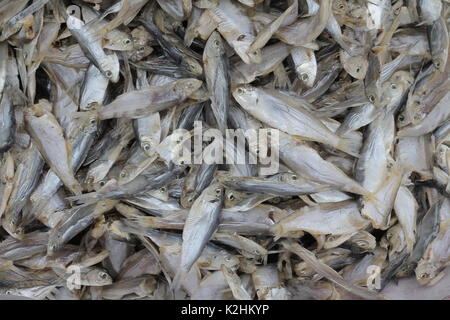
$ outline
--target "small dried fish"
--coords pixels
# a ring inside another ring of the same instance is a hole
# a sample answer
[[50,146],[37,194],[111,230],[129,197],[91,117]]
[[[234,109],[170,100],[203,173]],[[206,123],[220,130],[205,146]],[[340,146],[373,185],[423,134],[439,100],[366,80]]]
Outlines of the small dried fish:
[[240,300],[449,299],[450,225],[450,110],[449,1],[435,0],[304,0],[119,0],[14,1],[0,0],[0,298],[51,300],[214,300],[231,299]]

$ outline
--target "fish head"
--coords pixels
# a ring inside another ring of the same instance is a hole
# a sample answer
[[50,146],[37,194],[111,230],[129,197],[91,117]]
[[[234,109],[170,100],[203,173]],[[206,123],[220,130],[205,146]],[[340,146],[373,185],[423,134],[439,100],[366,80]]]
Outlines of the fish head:
[[197,192],[193,191],[186,191],[188,192],[183,192],[180,199],[181,206],[184,208],[190,208],[198,196]]
[[134,49],[134,45],[133,41],[131,37],[125,33],[121,32],[117,32],[117,30],[114,30],[114,32],[106,35],[103,46],[108,49],[112,50],[123,51],[130,51]]
[[93,215],[96,217],[100,216],[101,214],[106,212],[112,210],[117,203],[117,201],[112,199],[103,199],[101,200],[100,200],[96,203],[93,211]]
[[434,264],[430,262],[422,260],[418,263],[418,264],[415,270],[416,278],[420,285],[426,285],[437,276],[439,272],[439,268]]
[[220,184],[216,182],[214,183],[213,183],[203,191],[202,196],[206,201],[213,202],[222,201],[224,194],[224,187]]
[[367,58],[361,55],[351,56],[342,49],[340,56],[342,65],[349,74],[354,78],[362,81],[365,77],[369,66],[369,62]]
[[120,171],[118,180],[118,184],[121,185],[125,184],[129,182],[134,178],[133,175],[132,168],[127,168],[125,167]]
[[387,105],[391,104],[392,101],[397,101],[402,96],[404,91],[404,87],[402,83],[395,81],[391,80],[386,82],[382,85],[382,91],[381,104],[383,105]]
[[435,155],[435,160],[438,165],[444,170],[448,170],[447,158],[450,154],[450,150],[449,146],[445,145],[446,144],[441,144],[437,149]]
[[119,76],[120,66],[119,62],[118,57],[115,53],[111,53],[113,54],[105,55],[104,59],[100,62],[100,68],[99,68],[103,75],[111,81],[111,82],[116,83],[119,81]]
[[54,233],[50,235],[49,240],[47,244],[47,254],[48,256],[52,256],[58,251],[62,248],[62,239],[61,235],[57,231],[57,229],[53,229],[56,231]]
[[85,276],[88,283],[92,286],[103,286],[108,285],[113,283],[113,279],[112,278],[107,272],[107,271],[101,268],[92,268],[94,269],[88,271]]
[[414,78],[412,74],[410,72],[406,71],[397,71],[391,76],[390,80],[393,81],[400,83],[408,87],[412,85],[414,82]]
[[188,71],[192,74],[197,76],[201,76],[203,72],[203,69],[199,62],[193,58],[187,56],[183,62],[184,65],[187,70]]
[[155,150],[159,143],[159,139],[155,137],[145,136],[146,137],[142,136],[141,137],[140,139],[141,141],[140,145],[142,149],[147,156],[151,157],[155,155]]
[[399,112],[396,123],[399,128],[407,127],[406,126],[412,123],[413,117],[407,108],[405,108],[405,110],[400,113]]
[[189,96],[196,91],[201,87],[203,82],[200,80],[192,78],[188,78],[186,79],[178,80],[177,87],[183,92],[186,97]]
[[299,278],[300,279],[307,279],[313,275],[314,273],[314,272],[308,264],[304,262],[299,262],[301,263],[296,264],[294,268],[295,272]]
[[231,189],[227,189],[225,190],[224,203],[224,207],[227,208],[231,208],[245,199],[248,198],[248,194],[243,192],[241,192]]
[[375,249],[376,245],[376,239],[369,233],[360,233],[362,234],[357,234],[354,239],[351,239],[351,247],[352,251],[359,253],[363,253]]
[[248,56],[251,63],[258,64],[260,64],[262,61],[262,53],[261,49],[257,49],[257,50],[250,52],[247,53]]
[[375,107],[379,107],[381,100],[381,99],[378,86],[375,86],[371,87],[366,87],[366,94],[368,101],[374,105]]
[[293,173],[286,172],[279,175],[280,176],[280,180],[287,183],[294,185],[298,184],[299,182],[300,177],[297,174]]
[[440,56],[436,57],[434,57],[432,61],[433,63],[433,64],[437,70],[441,70],[443,65],[443,62]]
[[217,31],[214,31],[209,37],[205,47],[205,53],[206,57],[211,56],[218,57],[222,56],[226,54],[225,47],[224,43],[220,35]]
[[311,88],[313,85],[315,81],[317,72],[317,68],[311,64],[310,63],[306,63],[301,65],[296,69],[296,71],[299,79],[303,84],[309,88]]
[[257,91],[255,88],[249,85],[238,85],[232,92],[232,94],[236,101],[242,106],[246,109],[253,107],[251,106],[256,106],[258,100]]
[[236,256],[225,251],[224,251],[219,254],[213,256],[212,258],[211,265],[215,266],[219,266],[224,265],[229,268],[233,268],[237,266],[240,262],[237,256]]
[[348,9],[348,6],[346,1],[344,0],[334,0],[332,4],[332,11],[334,14],[341,15],[345,14]]

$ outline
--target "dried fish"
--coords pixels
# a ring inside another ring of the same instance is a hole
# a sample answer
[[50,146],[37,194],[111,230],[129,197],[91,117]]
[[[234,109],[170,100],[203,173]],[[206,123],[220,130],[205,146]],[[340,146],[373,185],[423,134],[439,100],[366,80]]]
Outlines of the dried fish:
[[448,299],[450,252],[450,111],[449,1],[435,0],[388,1],[332,0],[124,0],[4,1],[0,1],[0,298],[46,300],[110,300],[233,299],[237,300],[376,299]]

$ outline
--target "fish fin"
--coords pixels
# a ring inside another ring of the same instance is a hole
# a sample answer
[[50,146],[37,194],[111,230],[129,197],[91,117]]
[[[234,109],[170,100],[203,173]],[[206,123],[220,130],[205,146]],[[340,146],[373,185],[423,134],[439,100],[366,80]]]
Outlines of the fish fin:
[[75,195],[76,196],[66,197],[66,201],[67,200],[71,202],[77,202],[84,203],[84,204],[97,202],[97,200],[101,198],[100,195],[95,192],[91,192],[91,193]]
[[423,21],[418,23],[417,22],[416,27],[420,27],[421,26],[430,24],[430,21]]
[[283,235],[283,227],[278,223],[271,227],[271,230],[274,235],[274,241],[278,241]]
[[349,131],[347,126],[342,123],[341,124],[335,132],[338,136],[341,136],[345,134]]
[[356,140],[353,138],[346,138],[342,137],[339,141],[336,147],[338,149],[344,152],[357,158],[359,158],[361,145],[360,141]]
[[130,220],[135,223],[139,225],[140,227],[144,227],[155,228],[156,226],[153,222],[153,218],[155,217],[149,216],[141,216],[133,214],[134,215],[130,215]]
[[0,270],[3,271],[9,270],[13,270],[15,267],[12,260],[2,259],[0,257]]

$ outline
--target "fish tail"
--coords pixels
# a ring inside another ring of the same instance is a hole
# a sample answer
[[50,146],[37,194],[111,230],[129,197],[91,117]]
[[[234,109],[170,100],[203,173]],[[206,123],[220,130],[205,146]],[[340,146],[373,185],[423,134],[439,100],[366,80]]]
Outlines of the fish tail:
[[374,193],[370,192],[367,192],[367,193],[363,195],[363,201],[368,202],[374,202],[378,201]]
[[86,203],[92,203],[101,198],[100,195],[95,192],[91,192],[93,193],[81,194],[69,197],[66,197],[67,200],[71,202]]
[[68,187],[72,193],[76,196],[78,196],[82,195],[82,188],[80,184],[79,183],[75,183],[68,186]]
[[336,146],[336,148],[346,153],[355,157],[359,158],[360,153],[361,143],[357,140],[353,138],[347,138],[341,137],[339,141]]
[[186,271],[180,267],[177,271],[170,285],[170,289],[171,291],[175,291],[179,289],[181,285],[181,279],[186,276]]
[[279,222],[271,227],[271,230],[274,236],[274,241],[276,241],[281,238],[284,234],[284,231],[282,226]]

